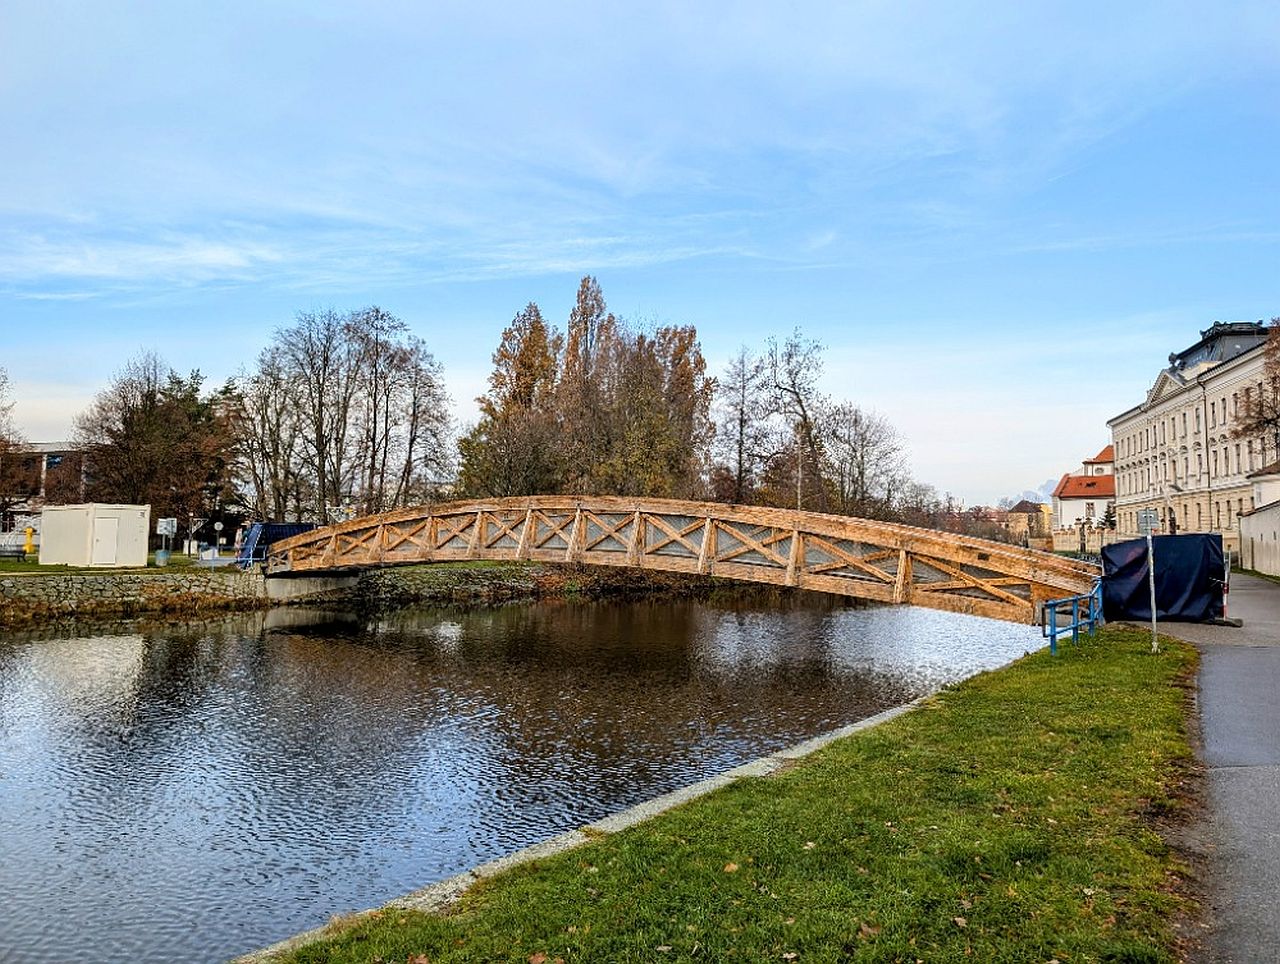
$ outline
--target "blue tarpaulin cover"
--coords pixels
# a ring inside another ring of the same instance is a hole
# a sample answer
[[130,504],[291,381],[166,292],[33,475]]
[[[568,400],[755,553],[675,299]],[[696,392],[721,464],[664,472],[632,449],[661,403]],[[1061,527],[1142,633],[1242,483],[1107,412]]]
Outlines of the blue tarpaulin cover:
[[264,561],[270,545],[285,538],[315,529],[316,525],[312,523],[255,523],[251,524],[241,544],[236,561],[241,568],[247,568],[256,562]]
[[[1153,537],[1157,619],[1171,621],[1208,622],[1223,616],[1224,556],[1221,534],[1188,534]],[[1108,621],[1121,620],[1149,621],[1151,617],[1146,538],[1105,545],[1102,550],[1103,568],[1102,591],[1104,616]]]

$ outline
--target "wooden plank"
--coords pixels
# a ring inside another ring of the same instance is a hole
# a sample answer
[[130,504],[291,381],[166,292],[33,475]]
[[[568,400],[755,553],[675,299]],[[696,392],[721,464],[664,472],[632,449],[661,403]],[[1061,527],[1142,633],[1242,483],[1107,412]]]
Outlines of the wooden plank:
[[898,551],[898,563],[892,600],[896,604],[904,604],[912,602],[912,560],[910,555],[904,548]]
[[785,585],[790,586],[797,586],[800,572],[804,567],[805,553],[804,541],[805,537],[799,531],[793,529],[791,535],[791,545],[785,575]]
[[528,553],[530,548],[531,532],[536,526],[532,509],[526,509],[523,525],[517,550],[517,559],[523,559],[528,558]]
[[644,540],[645,524],[642,512],[636,511],[633,516],[633,527],[627,553],[629,565],[640,567],[643,560],[642,548]]
[[717,523],[709,516],[705,521],[702,542],[700,549],[698,561],[698,572],[705,575],[711,572],[712,566],[716,559]]

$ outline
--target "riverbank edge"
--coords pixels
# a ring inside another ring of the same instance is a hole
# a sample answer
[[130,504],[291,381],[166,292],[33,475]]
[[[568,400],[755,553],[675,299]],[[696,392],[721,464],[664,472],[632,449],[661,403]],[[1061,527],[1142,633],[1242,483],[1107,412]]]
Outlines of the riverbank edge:
[[[696,782],[652,798],[583,826],[550,838],[389,901],[381,906],[345,915],[335,923],[340,929],[385,910],[411,910],[426,913],[444,913],[474,885],[512,869],[576,849],[605,836],[613,835],[741,780],[768,777],[837,741],[882,724],[915,710],[933,697],[927,694]],[[232,964],[269,964],[300,948],[334,935],[335,922],[308,930],[233,959]],[[993,672],[1013,664],[1014,660],[988,671]]]

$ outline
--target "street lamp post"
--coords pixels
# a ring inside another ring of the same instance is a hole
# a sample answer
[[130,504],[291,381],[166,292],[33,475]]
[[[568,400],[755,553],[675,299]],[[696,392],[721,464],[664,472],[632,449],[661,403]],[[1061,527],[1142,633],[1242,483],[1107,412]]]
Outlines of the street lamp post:
[[1181,494],[1184,490],[1175,483],[1170,482],[1166,483],[1162,478],[1161,491],[1165,508],[1165,525],[1170,535],[1176,535],[1176,521],[1173,516],[1171,504],[1169,496],[1169,489]]

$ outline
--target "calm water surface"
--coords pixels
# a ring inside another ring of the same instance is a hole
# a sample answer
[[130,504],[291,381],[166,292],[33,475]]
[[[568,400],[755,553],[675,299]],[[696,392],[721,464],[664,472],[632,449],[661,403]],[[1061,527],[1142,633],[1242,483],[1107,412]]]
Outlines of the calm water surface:
[[914,609],[853,609],[813,602],[758,611],[667,602],[546,604],[479,610],[408,609],[371,624],[288,611],[191,627],[68,637],[12,636],[0,640],[0,962],[221,960],[323,922],[332,914],[369,907],[497,856],[1007,661],[1041,644],[1029,628]]

